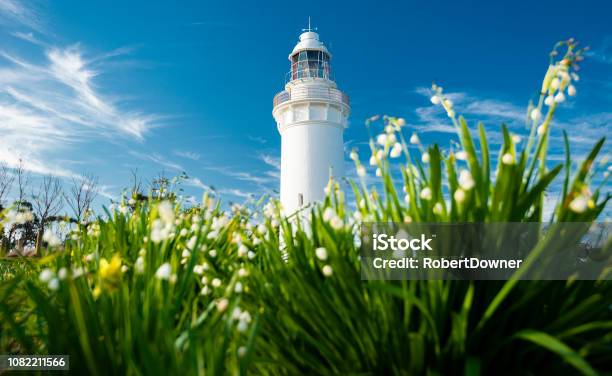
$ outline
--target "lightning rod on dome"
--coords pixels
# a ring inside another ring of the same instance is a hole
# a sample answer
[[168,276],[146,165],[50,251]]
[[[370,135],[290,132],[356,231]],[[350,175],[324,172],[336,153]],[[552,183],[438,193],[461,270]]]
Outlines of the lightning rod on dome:
[[302,29],[302,31],[307,32],[317,31],[319,29],[316,27],[312,28],[311,25],[311,18],[309,15],[308,20],[308,27],[304,29]]

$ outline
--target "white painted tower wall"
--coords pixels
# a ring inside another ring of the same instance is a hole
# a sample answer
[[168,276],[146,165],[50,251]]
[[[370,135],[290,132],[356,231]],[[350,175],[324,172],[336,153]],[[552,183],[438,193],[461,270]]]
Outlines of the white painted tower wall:
[[[348,97],[336,88],[336,84],[331,79],[328,65],[326,73],[320,70],[311,77],[311,73],[301,77],[293,72],[284,90],[275,96],[273,114],[282,138],[280,197],[285,215],[290,215],[308,204],[323,200],[330,174],[338,181],[344,174],[343,132],[346,127],[350,110]],[[329,54],[326,48],[318,39],[318,34],[309,31],[302,34],[298,43],[291,54],[290,58],[301,51],[322,51]]]

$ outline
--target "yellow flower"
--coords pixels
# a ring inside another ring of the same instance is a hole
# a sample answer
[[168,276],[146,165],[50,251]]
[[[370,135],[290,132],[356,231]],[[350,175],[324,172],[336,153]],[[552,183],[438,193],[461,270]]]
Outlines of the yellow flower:
[[98,271],[101,284],[104,288],[108,288],[110,290],[117,288],[120,282],[122,275],[121,267],[122,267],[121,259],[119,255],[115,254],[109,263],[105,258],[100,259],[99,269]]

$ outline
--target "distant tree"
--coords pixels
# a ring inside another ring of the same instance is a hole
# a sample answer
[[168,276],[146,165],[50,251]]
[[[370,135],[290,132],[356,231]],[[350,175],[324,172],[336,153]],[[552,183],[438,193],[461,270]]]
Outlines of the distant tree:
[[168,178],[164,170],[163,170],[149,183],[150,193],[153,199],[162,200],[175,200],[178,195],[182,194],[183,190],[180,183],[189,178],[185,172],[183,172],[179,175],[172,178]]
[[60,180],[55,177],[47,176],[43,178],[37,193],[32,193],[34,213],[38,222],[38,232],[36,240],[36,250],[38,251],[42,243],[43,235],[47,225],[60,219],[58,216],[63,206],[62,188]]
[[14,223],[9,229],[7,240],[8,249],[12,249],[17,254],[19,254],[27,247],[31,248],[35,246],[38,232],[38,221],[35,214],[33,214],[33,204],[29,201],[24,199],[20,201],[17,211],[28,215],[31,217],[23,222]]
[[[32,204],[27,199],[27,190],[30,180],[30,173],[25,169],[23,161],[20,159],[17,167],[14,171],[14,180],[16,184],[17,197],[14,203],[15,210],[19,212],[32,212]],[[24,246],[27,245],[33,244],[35,240],[36,232],[31,221],[26,222],[28,223],[14,225],[8,229],[8,234],[7,241],[10,248],[16,248],[17,240]],[[20,239],[15,239],[18,235]]]
[[161,170],[150,182],[149,185],[149,189],[152,196],[154,198],[160,199],[165,197],[169,188],[170,184],[170,179],[166,175],[165,170]]
[[64,193],[65,200],[71,210],[71,215],[73,216],[73,220],[80,223],[85,217],[98,193],[98,178],[91,174],[85,174],[80,177],[72,177],[72,184],[68,193]]
[[0,163],[0,212],[5,208],[4,204],[7,197],[11,190],[15,177],[10,171],[7,165],[3,163]]
[[26,171],[22,160],[20,158],[19,164],[15,170],[16,181],[17,185],[17,199],[15,203],[18,211],[21,211],[22,205],[26,203],[27,193],[27,189],[30,182],[30,174]]
[[147,200],[147,196],[145,192],[143,192],[143,186],[142,181],[138,173],[138,169],[131,169],[131,183],[130,190],[131,198],[137,201],[143,201]]

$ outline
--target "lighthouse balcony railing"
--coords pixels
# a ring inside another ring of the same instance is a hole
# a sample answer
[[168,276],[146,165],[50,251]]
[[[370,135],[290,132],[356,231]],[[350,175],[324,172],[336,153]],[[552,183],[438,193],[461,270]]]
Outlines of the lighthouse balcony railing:
[[305,87],[297,87],[291,89],[291,91],[284,90],[276,95],[273,100],[273,104],[275,107],[279,104],[293,100],[312,99],[323,99],[340,102],[348,106],[350,105],[349,96],[337,89],[333,88]]
[[335,78],[333,73],[328,66],[321,66],[316,67],[306,68],[299,69],[295,67],[290,71],[285,74],[285,83],[295,80],[301,79],[316,78],[324,79],[334,81]]

